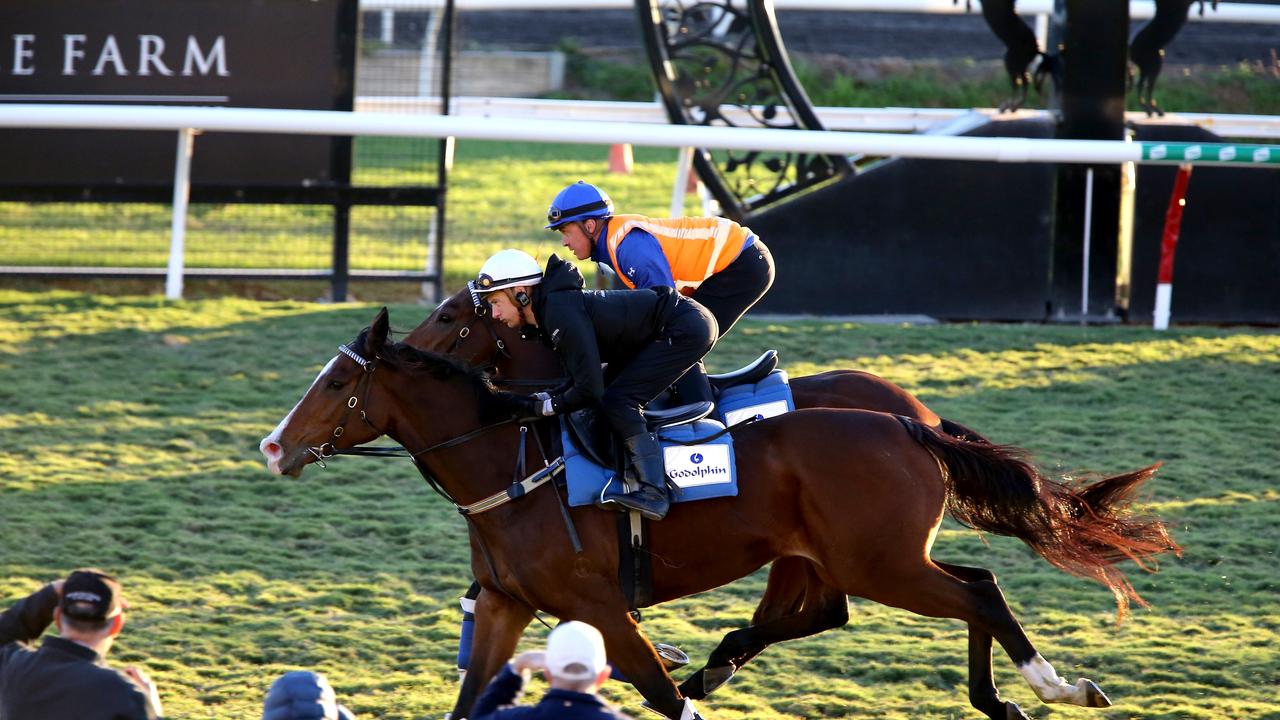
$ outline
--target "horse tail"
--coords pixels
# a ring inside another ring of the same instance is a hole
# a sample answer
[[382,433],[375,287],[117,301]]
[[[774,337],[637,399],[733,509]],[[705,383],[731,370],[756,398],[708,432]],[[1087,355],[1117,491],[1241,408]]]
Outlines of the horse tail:
[[942,432],[952,437],[971,442],[987,444],[991,444],[989,440],[979,433],[959,423],[944,418],[940,418],[940,428]]
[[953,518],[972,529],[1019,538],[1050,563],[1065,572],[1102,583],[1116,596],[1119,621],[1127,614],[1130,602],[1148,606],[1116,564],[1125,560],[1133,560],[1145,570],[1154,571],[1148,559],[1167,551],[1181,552],[1162,520],[1131,516],[1128,511],[1136,491],[1154,474],[1159,464],[1085,484],[1046,477],[1029,462],[1026,451],[1016,447],[972,442],[945,435],[911,419],[898,416],[908,433],[931,453],[939,464],[948,493],[947,508]]

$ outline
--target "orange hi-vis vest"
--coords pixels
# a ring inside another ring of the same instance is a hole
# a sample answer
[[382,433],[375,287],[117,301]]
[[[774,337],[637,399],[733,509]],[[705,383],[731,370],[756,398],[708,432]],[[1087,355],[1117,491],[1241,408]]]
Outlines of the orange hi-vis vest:
[[[677,291],[689,294],[708,278],[726,267],[737,258],[751,233],[750,229],[728,219],[716,217],[654,218],[640,215],[614,215],[610,221],[610,232],[606,242],[609,255],[614,267],[618,268],[617,248],[632,229],[642,229],[655,237],[668,261]],[[620,270],[617,275],[628,288],[635,289],[635,284]]]

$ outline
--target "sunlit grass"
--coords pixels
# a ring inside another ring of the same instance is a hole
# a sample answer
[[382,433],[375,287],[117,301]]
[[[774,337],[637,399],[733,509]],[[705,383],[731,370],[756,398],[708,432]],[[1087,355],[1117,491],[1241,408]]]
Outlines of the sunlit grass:
[[[438,718],[452,705],[459,596],[470,582],[465,524],[403,461],[342,459],[295,480],[271,477],[264,468],[256,443],[291,407],[326,361],[372,317],[377,307],[220,299],[169,303],[150,297],[0,291],[0,508],[0,603],[9,603],[79,564],[97,564],[121,573],[135,610],[112,660],[151,668],[172,718],[257,719],[268,682],[287,668],[318,668],[362,718]],[[1273,689],[1280,683],[1280,561],[1280,457],[1274,425],[1280,402],[1280,332],[1246,328],[1182,328],[1163,334],[1141,328],[971,324],[901,327],[810,321],[776,323],[748,320],[715,349],[710,365],[721,371],[776,346],[792,375],[844,367],[870,370],[903,384],[941,413],[1003,442],[1026,446],[1054,471],[1112,473],[1165,461],[1143,501],[1171,523],[1187,554],[1162,561],[1159,575],[1132,574],[1137,589],[1153,605],[1117,627],[1109,593],[1051,568],[1020,543],[945,524],[934,550],[939,559],[992,568],[1037,647],[1070,680],[1083,675],[1098,680],[1117,705],[1103,712],[1040,704],[997,649],[996,681],[1036,718],[1278,718]],[[849,627],[770,649],[702,707],[713,718],[977,718],[966,699],[965,628],[854,599]],[[645,611],[645,632],[703,659],[724,633],[747,622],[765,581],[759,572],[726,588]],[[640,718],[637,693],[612,683],[605,693]],[[408,329],[426,314],[422,307],[394,306],[392,324]],[[547,632],[535,623],[523,646],[534,647]]]

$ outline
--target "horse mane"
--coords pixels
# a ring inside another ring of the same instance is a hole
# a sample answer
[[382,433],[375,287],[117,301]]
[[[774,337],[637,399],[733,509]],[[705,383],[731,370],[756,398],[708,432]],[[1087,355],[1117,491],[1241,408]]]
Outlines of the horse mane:
[[[476,399],[481,418],[486,421],[493,419],[510,417],[523,407],[521,397],[497,389],[485,369],[470,366],[451,356],[419,349],[401,342],[389,342],[377,351],[379,360],[397,368],[413,372],[424,372],[441,381],[464,383],[470,387]],[[365,348],[370,328],[366,327],[357,337],[351,347]]]

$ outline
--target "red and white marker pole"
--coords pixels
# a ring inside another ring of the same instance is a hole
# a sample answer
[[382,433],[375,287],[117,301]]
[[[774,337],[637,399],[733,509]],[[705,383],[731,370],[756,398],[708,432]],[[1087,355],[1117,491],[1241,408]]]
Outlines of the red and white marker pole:
[[1156,292],[1153,328],[1157,330],[1164,330],[1168,328],[1171,306],[1172,286],[1175,252],[1179,235],[1187,188],[1192,168],[1191,164],[1181,164],[1178,169],[1167,212],[1162,240]]

